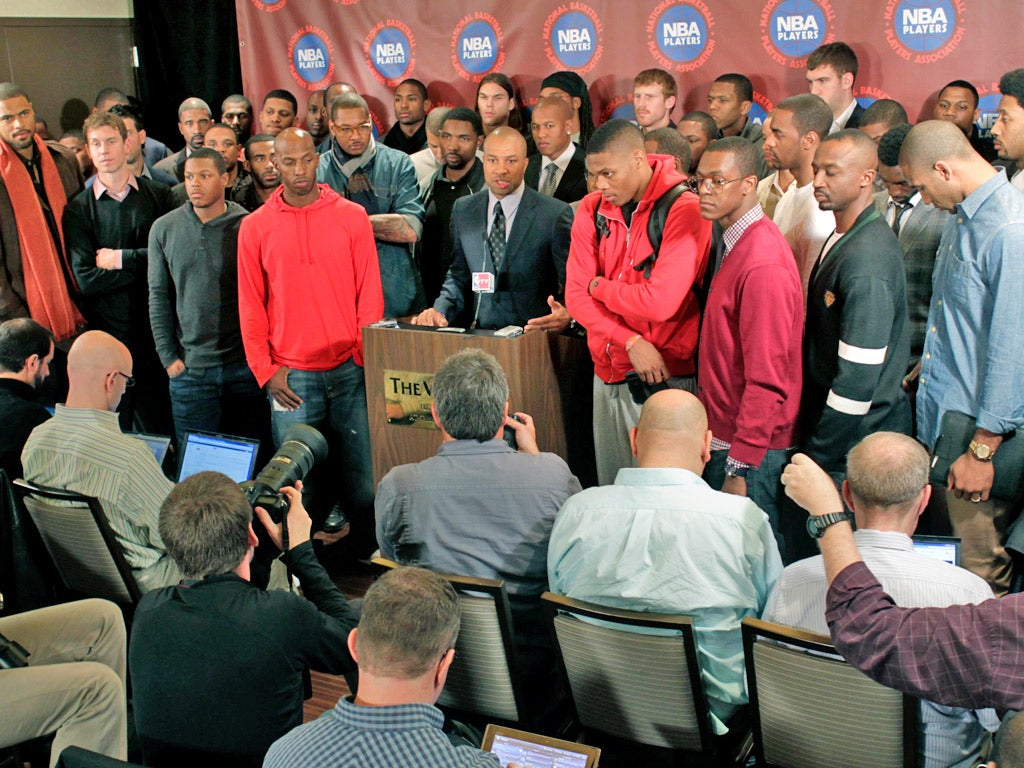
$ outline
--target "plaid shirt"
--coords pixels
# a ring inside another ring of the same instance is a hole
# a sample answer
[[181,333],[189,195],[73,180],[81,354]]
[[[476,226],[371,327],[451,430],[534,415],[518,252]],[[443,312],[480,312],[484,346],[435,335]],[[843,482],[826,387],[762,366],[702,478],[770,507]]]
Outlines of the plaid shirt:
[[316,768],[323,765],[338,768],[392,768],[399,766],[422,768],[499,768],[498,756],[467,746],[454,747],[442,729],[444,716],[436,707],[422,703],[375,707],[357,705],[342,697],[335,707],[316,720],[294,729],[271,746],[264,762],[264,768]]
[[828,592],[826,617],[836,649],[854,666],[884,685],[942,704],[971,708],[1024,709],[1024,593],[974,604],[941,608],[898,608],[862,561],[846,567],[834,580]]

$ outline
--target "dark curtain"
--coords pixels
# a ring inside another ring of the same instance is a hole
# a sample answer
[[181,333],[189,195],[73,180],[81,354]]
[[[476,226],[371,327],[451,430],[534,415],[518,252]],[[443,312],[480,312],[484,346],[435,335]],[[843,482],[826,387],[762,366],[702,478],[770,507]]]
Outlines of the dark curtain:
[[144,104],[147,132],[166,143],[173,152],[182,147],[183,141],[177,129],[177,107],[184,98],[198,96],[210,105],[215,120],[220,119],[220,104],[226,95],[243,92],[234,0],[134,0],[134,30],[139,59],[139,97]]

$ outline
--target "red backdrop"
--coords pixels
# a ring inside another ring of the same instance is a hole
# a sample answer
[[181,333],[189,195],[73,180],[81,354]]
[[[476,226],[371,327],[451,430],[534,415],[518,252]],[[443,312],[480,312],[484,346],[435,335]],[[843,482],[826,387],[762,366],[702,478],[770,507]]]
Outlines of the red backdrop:
[[997,81],[1002,72],[1022,65],[1019,38],[1024,21],[1024,4],[1003,0],[634,0],[571,2],[543,0],[236,0],[244,90],[257,103],[270,88],[285,87],[298,96],[302,115],[308,93],[338,79],[350,82],[368,99],[379,131],[392,123],[391,90],[404,77],[425,81],[434,104],[472,104],[476,83],[486,72],[501,71],[512,77],[526,103],[535,102],[542,77],[557,69],[573,69],[588,82],[598,124],[612,115],[632,117],[631,88],[633,74],[644,68],[661,67],[674,73],[682,96],[672,116],[705,107],[708,86],[717,75],[734,70],[748,75],[755,85],[755,118],[786,96],[805,91],[804,62],[809,52],[822,43],[842,39],[855,49],[861,66],[854,91],[864,103],[886,96],[904,104],[912,120],[928,118],[938,90],[948,80],[964,78],[974,83],[982,94],[982,128],[987,131],[998,103]]

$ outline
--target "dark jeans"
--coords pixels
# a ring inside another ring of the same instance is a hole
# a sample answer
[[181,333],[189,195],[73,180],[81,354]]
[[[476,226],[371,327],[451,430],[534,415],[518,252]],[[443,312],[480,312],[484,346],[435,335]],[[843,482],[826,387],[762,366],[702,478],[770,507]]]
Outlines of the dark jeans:
[[[180,375],[168,380],[176,438],[179,449],[183,446],[185,431],[223,432],[261,440],[261,458],[271,455],[269,419],[263,393],[247,365],[243,362],[204,368],[187,367]],[[262,462],[256,469],[262,468]]]
[[[795,525],[791,511],[796,506],[785,495],[780,479],[783,470],[795,453],[795,449],[767,450],[759,467],[750,470],[746,478],[748,497],[767,514],[776,538],[782,558],[787,564],[793,560],[787,557],[787,545],[793,535],[807,538],[802,520],[807,516],[800,517],[799,531],[788,530]],[[713,489],[720,490],[725,478],[727,450],[711,451],[711,458],[705,467],[703,477]]]
[[367,544],[375,542],[373,516],[374,484],[363,368],[350,359],[332,370],[318,371],[289,370],[287,384],[304,402],[294,411],[287,411],[270,398],[273,430],[275,444],[280,446],[287,428],[294,424],[306,424],[319,430],[328,441],[330,453],[326,461],[311,474],[306,490],[313,496],[309,507],[315,528],[319,526],[333,503],[339,500],[352,525],[352,535],[367,539]]

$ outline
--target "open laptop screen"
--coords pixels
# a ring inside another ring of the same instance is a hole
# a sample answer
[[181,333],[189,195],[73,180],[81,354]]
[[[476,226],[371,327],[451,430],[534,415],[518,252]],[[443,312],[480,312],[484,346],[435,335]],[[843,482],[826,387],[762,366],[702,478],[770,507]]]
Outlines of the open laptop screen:
[[260,441],[241,437],[199,432],[187,432],[179,470],[178,481],[183,480],[192,475],[202,471],[215,471],[223,473],[236,482],[242,482],[250,479],[256,459]]
[[953,565],[960,566],[960,557],[961,539],[956,537],[921,535],[915,535],[912,540],[915,553],[937,558]]
[[168,451],[171,440],[169,436],[141,433],[128,433],[132,436],[144,442],[154,454],[157,464],[162,466]]

